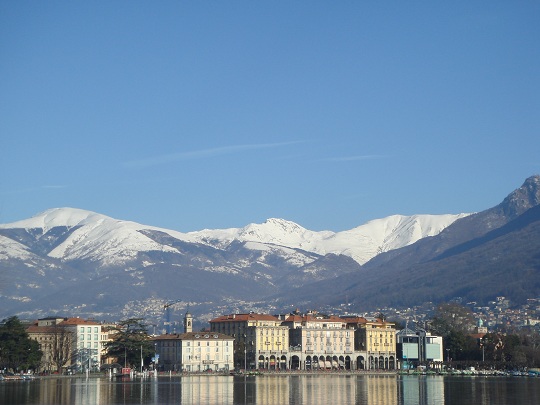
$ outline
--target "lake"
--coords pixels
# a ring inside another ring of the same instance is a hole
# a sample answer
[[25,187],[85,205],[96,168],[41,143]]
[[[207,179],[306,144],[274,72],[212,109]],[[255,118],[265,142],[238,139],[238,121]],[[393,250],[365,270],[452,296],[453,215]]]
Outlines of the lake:
[[67,377],[38,379],[27,381],[0,381],[0,404],[73,404],[86,405],[109,404],[217,404],[230,405],[235,404],[266,405],[297,404],[314,405],[318,404],[397,405],[454,405],[540,404],[540,377],[438,376],[377,375],[359,374],[306,374],[300,375],[266,375],[251,377],[234,376],[198,375],[178,377],[162,377],[121,381],[102,378]]

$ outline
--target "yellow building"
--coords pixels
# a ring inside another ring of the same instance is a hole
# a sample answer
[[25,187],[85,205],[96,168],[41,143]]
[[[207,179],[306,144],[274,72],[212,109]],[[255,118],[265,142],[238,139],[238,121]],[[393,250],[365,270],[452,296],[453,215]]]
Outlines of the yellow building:
[[363,369],[396,369],[396,331],[394,323],[384,321],[378,318],[368,319],[361,317],[344,317],[347,323],[348,327],[353,327],[355,330],[355,351],[361,352],[365,352],[365,359],[360,359]]
[[281,326],[282,320],[272,315],[251,313],[247,314],[234,314],[221,316],[210,321],[211,331],[225,334],[231,336],[235,339],[235,363],[238,367],[251,369],[255,368],[266,369],[287,369],[289,360],[288,356],[289,352],[289,330],[287,326]]

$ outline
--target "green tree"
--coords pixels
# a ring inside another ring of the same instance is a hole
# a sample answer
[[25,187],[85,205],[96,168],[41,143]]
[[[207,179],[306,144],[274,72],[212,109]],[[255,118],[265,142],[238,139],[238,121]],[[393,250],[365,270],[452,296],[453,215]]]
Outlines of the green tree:
[[481,350],[474,338],[469,335],[475,324],[474,315],[470,309],[461,305],[454,303],[445,303],[438,306],[436,313],[429,323],[429,328],[430,332],[443,337],[443,345],[446,350],[449,350],[448,356],[455,360],[468,360],[481,358]]
[[119,323],[117,327],[113,329],[113,337],[111,341],[106,344],[107,353],[107,357],[116,359],[120,364],[135,368],[140,370],[141,364],[141,352],[144,363],[148,364],[150,359],[154,353],[154,347],[147,332],[147,326],[141,318],[130,318]]
[[448,335],[452,331],[461,332],[466,334],[471,332],[475,325],[474,315],[470,309],[461,305],[454,303],[444,303],[439,305],[435,314],[430,323],[430,330],[435,333],[443,337]]
[[37,341],[30,339],[25,327],[17,317],[14,316],[3,320],[0,326],[0,366],[16,372],[29,369],[36,369],[39,367],[43,353],[42,354]]

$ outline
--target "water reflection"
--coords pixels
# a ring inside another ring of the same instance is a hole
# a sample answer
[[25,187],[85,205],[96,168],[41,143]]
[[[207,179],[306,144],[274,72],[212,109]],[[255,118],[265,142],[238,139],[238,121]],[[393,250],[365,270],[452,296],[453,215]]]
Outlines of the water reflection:
[[107,404],[179,404],[183,405],[200,404],[234,404],[265,405],[298,404],[320,405],[333,404],[379,405],[504,404],[509,403],[540,404],[540,379],[514,378],[463,378],[435,376],[420,376],[329,374],[325,375],[266,375],[254,377],[212,376],[201,375],[197,376],[118,381],[101,378],[54,378],[31,381],[5,382],[0,383],[0,404],[75,404],[84,405]]
[[399,404],[416,404],[421,405],[444,404],[444,377],[422,376],[399,376],[398,391]]

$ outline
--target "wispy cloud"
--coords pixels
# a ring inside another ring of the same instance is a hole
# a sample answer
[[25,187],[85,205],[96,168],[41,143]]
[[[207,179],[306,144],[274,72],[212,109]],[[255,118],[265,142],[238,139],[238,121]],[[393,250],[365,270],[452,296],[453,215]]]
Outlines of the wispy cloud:
[[63,189],[69,187],[66,185],[41,185],[43,186],[32,187],[20,189],[3,191],[4,192],[0,192],[0,195],[5,195],[18,194],[29,193],[46,190],[52,190]]
[[124,166],[128,168],[140,168],[161,165],[179,161],[199,159],[209,158],[231,154],[243,152],[243,151],[276,148],[300,143],[303,141],[289,141],[291,142],[271,143],[253,144],[235,145],[204,149],[195,151],[182,152],[157,156],[148,158],[124,162]]
[[319,161],[330,162],[339,162],[360,161],[369,160],[384,159],[390,157],[387,155],[358,155],[354,156],[347,156],[328,158],[324,158]]

